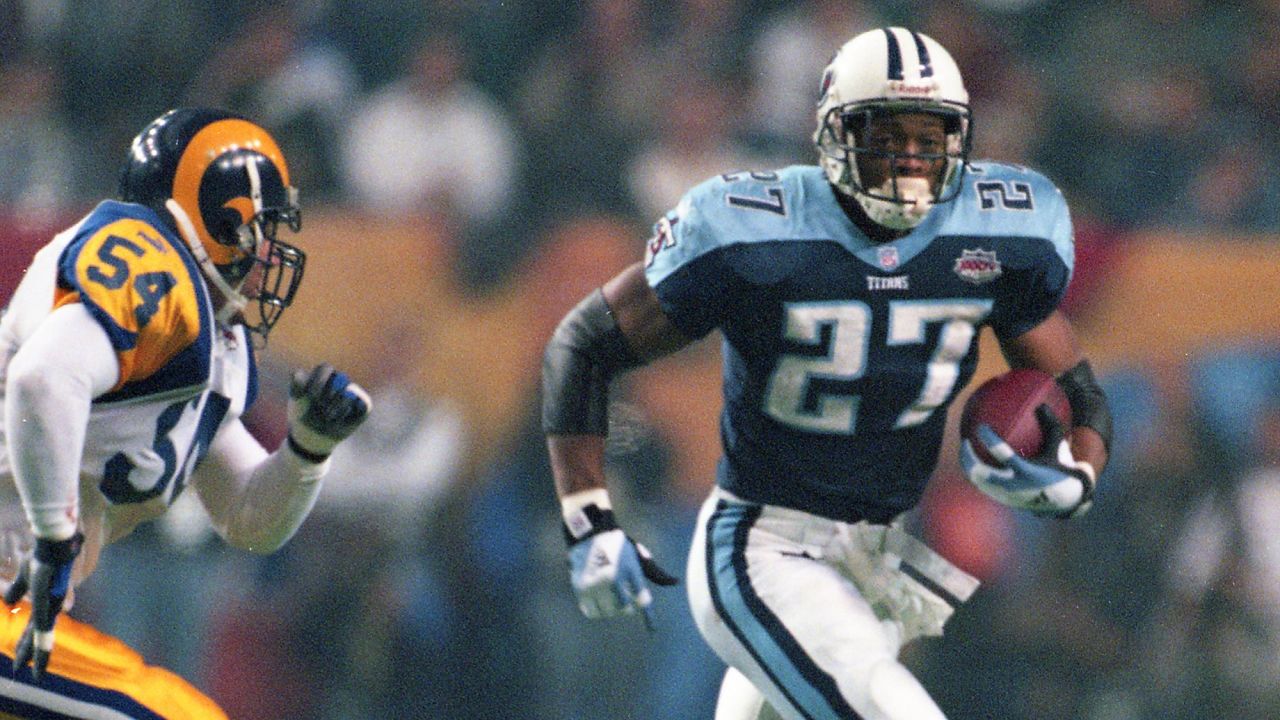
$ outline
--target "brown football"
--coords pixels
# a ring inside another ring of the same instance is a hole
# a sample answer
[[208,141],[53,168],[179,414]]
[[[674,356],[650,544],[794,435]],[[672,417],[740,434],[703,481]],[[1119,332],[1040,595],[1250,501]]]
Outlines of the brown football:
[[1037,407],[1045,403],[1063,423],[1065,429],[1071,426],[1072,415],[1068,397],[1052,376],[1042,371],[1029,368],[1018,368],[994,377],[986,381],[971,394],[963,409],[960,424],[961,438],[970,440],[978,457],[989,464],[1000,465],[990,455],[977,437],[976,430],[980,424],[987,424],[1022,457],[1031,457],[1039,453],[1044,442],[1043,431],[1035,413]]

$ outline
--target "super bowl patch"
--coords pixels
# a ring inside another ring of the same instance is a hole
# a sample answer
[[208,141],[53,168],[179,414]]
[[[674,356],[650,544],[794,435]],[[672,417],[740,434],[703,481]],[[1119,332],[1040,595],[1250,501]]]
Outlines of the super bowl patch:
[[971,250],[962,250],[961,256],[956,259],[954,271],[961,279],[974,284],[982,284],[992,281],[1002,274],[1002,267],[995,252],[982,249],[973,249]]

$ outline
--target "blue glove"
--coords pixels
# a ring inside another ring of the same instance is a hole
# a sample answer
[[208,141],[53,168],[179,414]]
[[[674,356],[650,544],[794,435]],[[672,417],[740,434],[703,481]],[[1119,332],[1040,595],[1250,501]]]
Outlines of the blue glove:
[[4,602],[12,607],[30,592],[32,609],[30,619],[16,646],[14,661],[15,671],[31,662],[32,679],[38,682],[45,672],[54,643],[54,624],[69,591],[71,570],[83,543],[83,534],[77,532],[73,537],[60,541],[37,539],[31,557],[21,563],[17,576],[4,595]]
[[288,443],[299,455],[314,462],[322,462],[340,441],[349,436],[367,417],[371,404],[368,394],[357,384],[328,364],[320,364],[310,371],[299,370],[293,375],[289,391],[288,415],[289,423]]
[[647,582],[663,586],[674,586],[679,580],[663,570],[644,546],[635,542],[618,527],[611,510],[601,509],[595,505],[587,505],[564,530],[569,549],[570,579],[581,610],[589,618],[613,617],[641,611],[647,626],[653,628],[651,607],[652,595]]
[[984,493],[1005,505],[1028,510],[1038,515],[1069,519],[1084,514],[1091,506],[1096,480],[1095,472],[1088,462],[1074,460],[1062,423],[1047,405],[1040,405],[1035,412],[1046,438],[1041,453],[1025,460],[987,425],[980,425],[976,430],[978,438],[989,454],[999,462],[1000,466],[989,465],[978,457],[969,439],[962,440],[959,461],[967,479]]

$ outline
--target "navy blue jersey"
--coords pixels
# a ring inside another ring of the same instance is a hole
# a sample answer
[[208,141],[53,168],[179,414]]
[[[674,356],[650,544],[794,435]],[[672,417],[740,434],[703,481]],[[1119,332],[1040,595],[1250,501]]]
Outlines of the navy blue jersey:
[[722,487],[745,499],[796,508],[831,518],[885,520],[916,505],[937,462],[948,405],[971,378],[977,364],[978,330],[989,325],[1000,338],[1014,338],[1039,324],[1057,307],[1068,285],[1073,263],[1072,226],[1060,191],[1043,176],[1020,167],[989,163],[972,163],[956,200],[936,207],[912,233],[889,243],[874,244],[845,214],[820,167],[795,165],[777,172],[737,173],[715,178],[695,187],[659,222],[646,254],[646,275],[669,319],[692,339],[719,328],[723,337],[724,375],[721,432],[724,453],[716,480]]

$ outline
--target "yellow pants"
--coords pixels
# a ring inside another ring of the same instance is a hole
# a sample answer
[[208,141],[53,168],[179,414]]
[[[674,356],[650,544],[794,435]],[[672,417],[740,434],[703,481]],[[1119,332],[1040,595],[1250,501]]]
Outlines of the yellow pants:
[[226,714],[211,700],[173,672],[145,664],[140,655],[122,642],[64,614],[59,616],[55,628],[55,644],[46,673],[38,684],[33,684],[26,669],[16,677],[12,665],[13,650],[29,619],[29,604],[25,602],[11,608],[0,604],[0,685],[0,718],[72,718],[95,717],[179,720],[227,720]]

